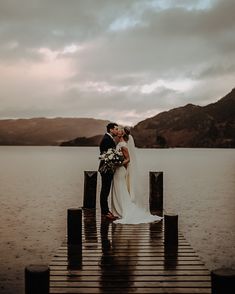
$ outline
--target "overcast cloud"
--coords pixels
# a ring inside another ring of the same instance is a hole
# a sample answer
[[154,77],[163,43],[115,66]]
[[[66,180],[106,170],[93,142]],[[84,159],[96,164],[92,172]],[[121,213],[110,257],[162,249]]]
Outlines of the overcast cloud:
[[147,117],[155,115],[160,112],[189,103],[204,105],[215,101],[227,94],[234,87],[235,67],[235,0],[79,0],[0,0],[0,118],[37,117],[41,116],[52,117],[90,117],[106,119],[132,125]]

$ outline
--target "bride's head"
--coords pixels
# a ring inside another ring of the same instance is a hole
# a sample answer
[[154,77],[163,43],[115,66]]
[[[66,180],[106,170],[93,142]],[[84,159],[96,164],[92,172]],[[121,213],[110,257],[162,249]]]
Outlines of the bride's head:
[[124,127],[120,125],[118,127],[117,137],[119,141],[126,141],[126,143],[129,139],[130,129],[128,127]]

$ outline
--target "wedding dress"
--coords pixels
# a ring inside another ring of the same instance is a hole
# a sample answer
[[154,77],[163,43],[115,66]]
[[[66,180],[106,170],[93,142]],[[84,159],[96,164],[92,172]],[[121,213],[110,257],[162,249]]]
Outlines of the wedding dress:
[[119,142],[116,147],[117,151],[124,147],[128,148],[130,159],[127,169],[123,166],[117,168],[114,174],[111,191],[111,205],[112,213],[120,218],[120,219],[114,221],[114,223],[129,224],[134,224],[147,223],[161,220],[163,218],[156,215],[152,215],[147,209],[141,206],[141,201],[137,200],[143,195],[138,195],[138,191],[135,191],[135,186],[137,185],[138,179],[137,174],[136,159],[134,141],[130,134],[128,143],[124,142]]

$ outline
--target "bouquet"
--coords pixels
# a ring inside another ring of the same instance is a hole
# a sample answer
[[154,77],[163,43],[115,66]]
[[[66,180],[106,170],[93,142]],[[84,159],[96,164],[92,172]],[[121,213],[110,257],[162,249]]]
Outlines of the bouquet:
[[113,148],[110,148],[105,152],[100,155],[99,159],[102,161],[103,161],[103,166],[102,164],[99,170],[101,173],[105,173],[109,172],[114,173],[117,166],[119,166],[124,161],[124,157],[122,152],[117,150]]

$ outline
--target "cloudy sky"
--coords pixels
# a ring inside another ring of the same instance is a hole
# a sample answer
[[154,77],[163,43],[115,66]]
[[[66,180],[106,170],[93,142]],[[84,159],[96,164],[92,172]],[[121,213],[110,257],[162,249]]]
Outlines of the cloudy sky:
[[214,102],[229,92],[235,85],[235,0],[0,0],[0,118],[59,117],[90,117],[106,119],[132,125],[157,113],[190,103],[204,105]]

